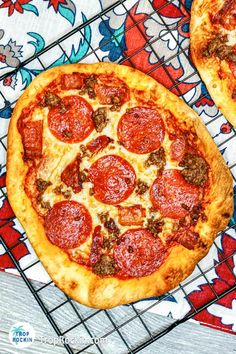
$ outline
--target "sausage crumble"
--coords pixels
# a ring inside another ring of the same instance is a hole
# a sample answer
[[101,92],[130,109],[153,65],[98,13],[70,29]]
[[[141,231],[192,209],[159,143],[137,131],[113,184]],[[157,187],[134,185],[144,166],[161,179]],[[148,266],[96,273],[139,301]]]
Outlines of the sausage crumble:
[[181,161],[180,160],[179,166],[184,168],[181,172],[181,174],[188,183],[198,186],[202,186],[207,181],[208,177],[208,166],[206,162],[202,157],[188,153],[187,154],[186,153]]

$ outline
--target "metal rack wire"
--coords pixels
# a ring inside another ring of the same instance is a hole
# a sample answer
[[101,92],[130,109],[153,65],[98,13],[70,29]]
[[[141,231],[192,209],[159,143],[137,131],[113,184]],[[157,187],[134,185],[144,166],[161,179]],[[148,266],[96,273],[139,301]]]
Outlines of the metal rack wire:
[[[117,341],[121,343],[120,353],[137,353],[148,346],[159,338],[163,336],[182,323],[192,318],[212,304],[215,303],[236,289],[236,278],[231,265],[231,262],[235,253],[224,255],[222,251],[217,244],[217,237],[214,245],[221,256],[219,261],[211,268],[203,270],[200,265],[197,266],[198,274],[190,279],[188,279],[176,289],[157,300],[153,301],[140,312],[134,303],[127,307],[122,307],[125,314],[121,319],[117,314],[117,309],[107,310],[102,310],[86,309],[76,303],[67,296],[63,295],[60,302],[53,308],[48,308],[42,293],[54,283],[51,281],[38,287],[28,278],[27,271],[41,262],[37,259],[31,264],[24,269],[16,259],[14,250],[22,244],[27,238],[25,234],[16,244],[10,245],[4,239],[1,232],[2,228],[15,219],[14,217],[5,221],[1,224],[0,231],[0,243],[17,269],[57,334],[60,338],[64,339],[64,345],[69,353],[80,353],[87,350],[97,353],[107,353],[106,347],[99,343],[95,343],[92,339],[95,337],[109,338],[115,335]],[[153,328],[148,321],[148,317],[152,309],[160,305],[161,302],[180,291],[188,301],[191,310],[182,318],[172,322],[171,325],[165,328]],[[64,53],[69,61],[71,61],[63,47],[62,42],[76,33],[78,33],[86,40],[82,31],[85,27],[97,20],[102,19],[105,24],[104,18],[109,12],[119,6],[122,6],[124,11],[129,12],[126,6],[127,0],[119,0],[86,22],[77,27],[46,47],[40,52],[23,61],[18,68],[10,72],[11,75],[18,72],[18,70],[35,60],[38,60],[42,67],[46,69],[40,57],[51,49],[57,46]],[[188,285],[197,280],[199,277],[203,277],[212,295],[210,301],[203,303],[197,307],[192,302],[188,295],[187,289]],[[234,282],[225,285],[223,290],[219,295],[213,285],[208,279],[208,274],[213,268],[215,269],[224,263],[234,278]],[[164,61],[160,58],[153,45],[162,38],[160,34],[156,38],[149,40],[144,36],[145,46],[136,50],[119,62],[134,66],[132,59],[142,51],[146,47],[150,47],[157,60],[157,65],[152,68],[146,73],[150,75],[161,66],[166,70],[165,64],[173,59],[176,55]],[[158,15],[160,10],[175,0],[170,0],[157,9],[153,7],[153,11],[143,19],[136,21],[132,18],[133,23],[126,31],[130,30],[134,26],[138,28],[142,37],[144,35],[139,26],[146,20],[154,15],[159,17],[168,33],[176,40],[173,36],[173,32],[177,26],[168,27],[163,17]],[[75,350],[66,340],[74,330],[85,332],[93,342],[85,344],[79,350]],[[73,313],[75,323],[67,328],[62,328],[60,321],[60,316],[55,315],[59,310],[63,313],[65,306],[68,306]],[[136,324],[141,337],[133,343],[127,335],[124,327],[130,324]],[[105,328],[96,332],[96,328],[92,328],[90,322],[100,318],[105,319],[110,324]],[[172,85],[168,88],[184,99],[179,86],[181,82],[176,82],[171,76],[167,70],[166,72]],[[6,103],[4,109],[7,107],[14,107],[15,102],[9,102],[1,91],[0,94]],[[94,48],[90,46],[91,51],[87,56],[93,53],[99,62],[100,60],[97,51],[102,47]],[[182,54],[189,60],[188,53],[188,48],[182,48],[181,44],[177,43]],[[235,183],[236,181],[236,163],[230,167]],[[235,139],[236,133],[233,127],[233,134],[222,143],[218,145],[219,148],[230,139]],[[6,135],[0,139],[0,143],[6,151]],[[7,198],[5,188],[0,188],[1,194],[0,199]],[[206,124],[210,124],[221,117],[220,113]],[[0,77],[0,83],[9,75],[9,71]],[[232,222],[227,230],[236,228],[236,224]],[[116,40],[118,45],[120,45],[118,38],[114,35],[110,40]],[[188,78],[197,75],[195,68]],[[189,20],[189,16],[183,21],[188,25]],[[86,55],[82,60],[86,62]],[[192,102],[192,107],[197,102]],[[1,167],[6,169],[6,164]],[[58,288],[54,287],[55,292]],[[148,0],[151,6],[152,2]],[[189,14],[188,10],[185,11]]]

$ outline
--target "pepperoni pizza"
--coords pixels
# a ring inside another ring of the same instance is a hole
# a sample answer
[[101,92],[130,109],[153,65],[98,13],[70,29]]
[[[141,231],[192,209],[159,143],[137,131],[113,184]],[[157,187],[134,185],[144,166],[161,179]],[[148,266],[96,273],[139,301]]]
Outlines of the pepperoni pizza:
[[51,69],[38,76],[25,91],[17,103],[10,123],[8,139],[7,183],[9,200],[38,256],[55,283],[66,293],[83,304],[99,308],[109,308],[146,297],[162,294],[176,286],[191,273],[199,260],[208,252],[217,232],[226,226],[232,213],[233,204],[232,179],[222,157],[199,117],[177,97],[148,76],[132,68],[106,63],[68,65]]
[[194,0],[192,5],[190,30],[191,50],[192,59],[197,68],[211,95],[216,104],[228,120],[236,127],[236,0]]

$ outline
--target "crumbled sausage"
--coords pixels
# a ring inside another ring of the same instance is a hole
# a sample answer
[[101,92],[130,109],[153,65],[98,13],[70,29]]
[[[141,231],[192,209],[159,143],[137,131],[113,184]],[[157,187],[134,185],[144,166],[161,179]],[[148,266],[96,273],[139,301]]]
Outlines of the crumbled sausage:
[[115,111],[119,112],[121,108],[121,105],[119,104],[115,104],[110,107],[110,111]]
[[234,62],[236,62],[236,56],[233,45],[232,47],[226,44],[227,40],[228,40],[226,35],[220,35],[210,40],[206,47],[203,51],[203,56],[208,57],[212,56],[213,55],[217,56],[218,58],[222,60],[226,60]]
[[80,150],[82,154],[81,155],[82,158],[90,156],[89,155],[88,151],[85,145],[81,144],[80,146]]
[[62,194],[63,186],[61,183],[60,185],[54,188],[53,191],[56,195],[58,195]]
[[72,194],[70,190],[63,191],[63,186],[61,183],[60,185],[54,188],[53,191],[56,195],[62,195],[67,199],[71,198]]
[[234,52],[232,47],[227,45],[221,45],[216,51],[216,55],[222,60],[227,60],[231,61],[236,62],[236,56]]
[[79,182],[82,186],[82,182],[83,183],[87,181],[87,175],[84,171],[80,171],[79,174]]
[[92,196],[93,196],[95,192],[93,187],[92,186],[89,190],[89,195]]
[[112,96],[111,100],[112,104],[120,104],[121,102],[121,101],[120,97],[116,96]]
[[201,205],[196,205],[198,206],[194,206],[191,211],[190,214],[191,219],[191,223],[192,225],[196,225],[198,220],[200,216],[201,210]]
[[94,99],[96,96],[94,89],[95,85],[97,81],[97,79],[95,75],[89,75],[85,80],[85,84],[82,88],[80,92],[81,96],[82,95],[86,93],[87,93],[90,99]]
[[97,263],[92,268],[94,273],[98,275],[111,275],[116,273],[117,271],[116,267],[115,266],[115,261],[113,257],[106,255],[102,255]]
[[71,198],[72,194],[71,191],[67,190],[63,192],[62,191],[62,195],[67,199]]
[[146,227],[153,235],[153,236],[157,237],[162,230],[164,223],[163,221],[159,219],[155,219],[153,215],[151,218],[147,219],[147,223]]
[[221,45],[226,43],[227,41],[227,36],[217,36],[209,41],[206,47],[203,51],[203,56],[208,57],[216,53],[216,51]]
[[208,176],[208,166],[206,162],[202,157],[195,155],[187,153],[187,155],[186,153],[181,161],[180,160],[179,166],[184,167],[184,168],[181,172],[181,173],[185,180],[191,184],[198,186],[202,186],[207,180]]
[[149,187],[148,187],[147,183],[144,182],[140,180],[137,181],[136,189],[135,191],[137,195],[142,195],[147,191]]
[[112,249],[114,244],[114,240],[112,240],[109,238],[105,238],[103,242],[102,248],[105,249],[110,250]]
[[50,210],[51,208],[51,206],[49,202],[47,200],[46,202],[44,201],[41,202],[41,207],[45,209]]
[[162,169],[165,165],[166,164],[166,160],[165,151],[163,147],[160,147],[157,151],[153,152],[151,152],[148,158],[145,162],[145,167],[149,167],[149,166],[153,165],[157,166],[158,169]]
[[45,96],[44,94],[43,102],[45,106],[54,107],[59,106],[61,103],[61,98],[57,95],[49,91],[46,91]]
[[102,107],[100,107],[94,112],[92,117],[95,128],[97,132],[102,132],[102,131],[106,126],[108,122],[107,116],[107,112],[106,108]]
[[107,220],[108,222],[109,216],[109,212],[101,212],[103,213],[99,213],[98,216],[102,224],[103,223],[104,224]]
[[89,76],[85,79],[85,87],[90,88],[92,88],[92,90],[97,82],[97,79],[95,75],[91,75]]
[[120,232],[120,231],[115,222],[114,219],[110,218],[104,222],[104,227],[109,231],[107,232],[115,237],[119,236]]
[[47,189],[48,185],[49,186],[53,184],[49,181],[46,181],[40,178],[36,179],[36,186],[38,191],[43,192]]
[[44,201],[43,198],[43,193],[41,193],[37,196],[36,200],[37,202],[41,207],[41,208],[50,210],[51,208],[51,206],[49,202],[48,201]]
[[110,107],[110,111],[120,111],[122,105],[121,102],[121,98],[117,96],[112,96],[111,99],[112,106]]

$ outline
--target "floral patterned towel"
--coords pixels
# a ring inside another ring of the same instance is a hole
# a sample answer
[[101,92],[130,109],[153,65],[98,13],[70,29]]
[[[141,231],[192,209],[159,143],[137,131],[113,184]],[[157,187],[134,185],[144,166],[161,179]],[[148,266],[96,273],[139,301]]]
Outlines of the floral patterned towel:
[[[236,176],[236,132],[217,109],[189,58],[189,25],[191,0],[124,0],[101,17],[95,16],[116,2],[108,0],[77,1],[67,0],[0,0],[0,81],[0,216],[0,233],[8,247],[12,247],[13,254],[19,260],[21,267],[25,268],[37,259],[27,239],[19,245],[19,241],[25,238],[24,231],[12,211],[6,197],[5,179],[6,173],[6,152],[7,130],[13,107],[16,101],[35,76],[47,68],[71,62],[85,62],[110,61],[133,66],[152,76],[184,100],[201,116],[231,170],[234,177]],[[231,256],[236,248],[235,221],[235,213],[226,231],[218,236],[208,255],[199,263],[194,272],[182,285],[156,306],[152,307],[156,298],[140,301],[135,305],[141,309],[150,307],[150,311],[176,318],[181,318],[191,309],[190,302],[197,308],[235,284],[236,258]],[[236,331],[236,293],[232,292],[225,297],[197,315],[195,319],[210,326],[232,332]],[[29,278],[46,282],[50,279],[39,262],[25,272]],[[13,264],[4,248],[0,243],[0,268],[10,273],[17,274]],[[81,24],[81,29],[47,51],[43,50],[50,44],[72,30]],[[25,65],[14,71],[25,60]],[[229,256],[227,263],[221,260]]]

